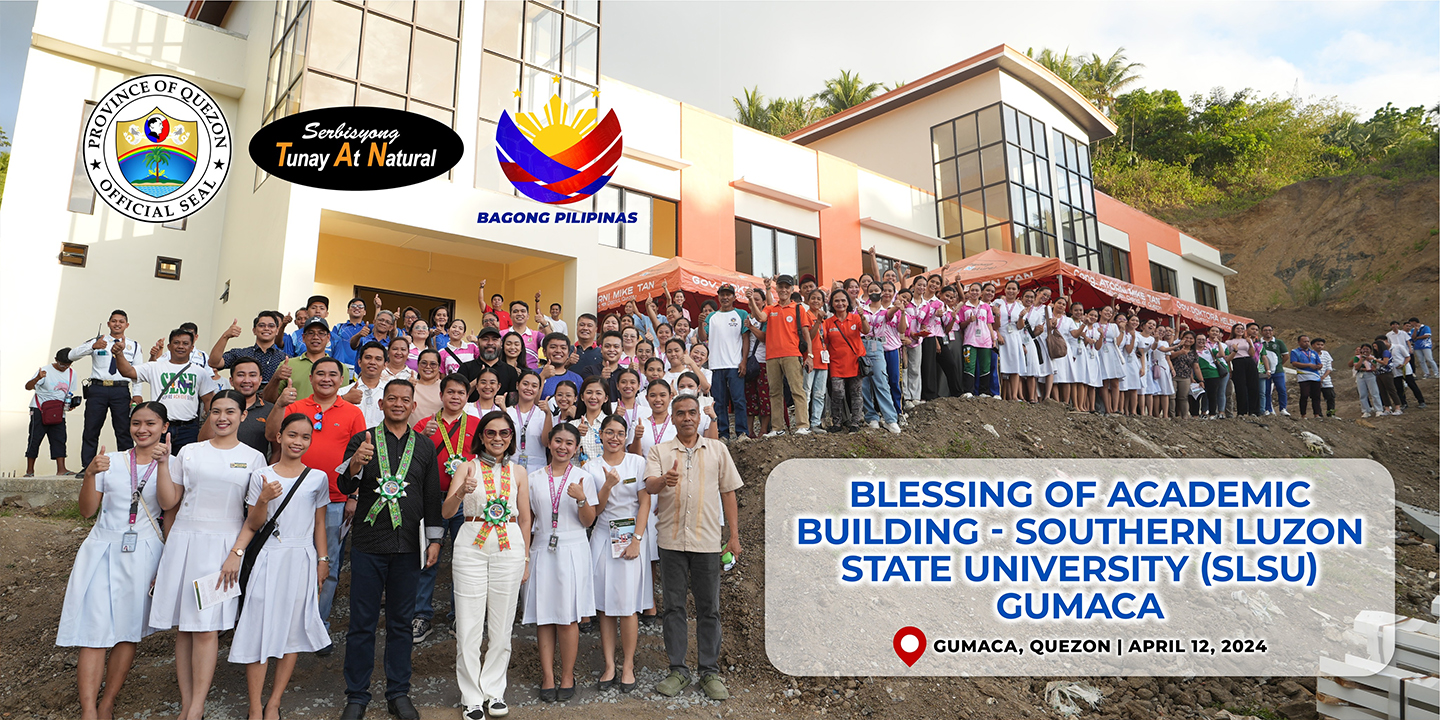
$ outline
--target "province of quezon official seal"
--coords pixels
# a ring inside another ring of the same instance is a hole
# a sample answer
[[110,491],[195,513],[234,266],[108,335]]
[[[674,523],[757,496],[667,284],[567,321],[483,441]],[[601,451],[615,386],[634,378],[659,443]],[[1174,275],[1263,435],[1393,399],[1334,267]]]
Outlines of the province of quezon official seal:
[[153,74],[133,77],[112,88],[96,105],[85,127],[82,155],[87,176],[100,197],[113,209],[131,219],[153,223],[173,222],[192,215],[216,197],[230,169],[231,139],[229,126],[217,102],[196,84],[173,76]]

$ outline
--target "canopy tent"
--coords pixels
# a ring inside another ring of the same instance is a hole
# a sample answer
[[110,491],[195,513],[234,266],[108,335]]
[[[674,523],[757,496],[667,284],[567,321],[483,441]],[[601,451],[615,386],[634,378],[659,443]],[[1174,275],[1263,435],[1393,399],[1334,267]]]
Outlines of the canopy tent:
[[[627,301],[633,300],[642,305],[647,298],[663,295],[666,282],[671,292],[683,291],[692,296],[696,295],[715,297],[719,286],[727,283],[736,287],[736,304],[748,304],[748,291],[752,288],[764,288],[764,283],[761,278],[682,257],[675,257],[600,288],[597,294],[597,308],[601,312],[623,307]],[[691,311],[699,311],[698,303],[687,302],[694,305]],[[667,301],[658,304],[663,308]]]
[[1202,326],[1218,326],[1227,327],[1236,322],[1249,323],[1249,319],[1151,290],[1067,263],[1055,258],[1038,257],[991,249],[943,266],[940,270],[944,283],[1001,282],[1015,280],[1024,288],[1028,286],[1046,286],[1063,291],[1089,307],[1103,300],[1118,300],[1153,314],[1186,319]]

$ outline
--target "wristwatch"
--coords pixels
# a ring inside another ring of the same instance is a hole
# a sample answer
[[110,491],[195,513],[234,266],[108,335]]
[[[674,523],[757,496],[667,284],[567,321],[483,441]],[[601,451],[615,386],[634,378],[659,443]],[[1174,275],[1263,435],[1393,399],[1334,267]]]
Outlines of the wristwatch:
[[327,554],[326,556],[321,556],[317,558],[317,562],[321,562],[330,563],[330,558]]
[[237,557],[244,557],[244,548],[233,548],[232,553]]
[[642,535],[644,534],[638,534],[638,533],[634,535],[634,540],[637,541],[642,541],[644,536]]
[[588,504],[588,500],[584,498],[577,499],[577,508],[585,508]]

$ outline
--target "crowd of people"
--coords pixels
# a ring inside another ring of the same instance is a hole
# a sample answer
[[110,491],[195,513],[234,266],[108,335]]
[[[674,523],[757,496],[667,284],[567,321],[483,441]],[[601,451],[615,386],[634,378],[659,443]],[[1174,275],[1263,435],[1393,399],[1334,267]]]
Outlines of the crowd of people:
[[[78,671],[83,716],[109,718],[140,639],[159,630],[174,629],[181,720],[200,719],[216,668],[220,632],[235,630],[229,660],[246,666],[251,717],[276,718],[298,653],[331,654],[330,617],[342,565],[351,573],[342,718],[362,718],[368,705],[380,615],[385,614],[385,698],[392,715],[418,717],[409,697],[412,645],[428,638],[437,621],[436,576],[446,546],[453,583],[448,615],[457,639],[456,674],[468,718],[503,717],[514,615],[537,627],[544,702],[573,696],[579,633],[599,631],[605,658],[600,689],[634,690],[638,626],[662,626],[671,672],[654,690],[673,697],[696,681],[712,700],[729,697],[720,673],[720,577],[740,553],[735,493],[742,483],[726,444],[755,437],[880,429],[899,434],[915,406],[944,396],[1061,404],[1075,412],[1182,418],[1288,413],[1287,367],[1295,374],[1300,416],[1335,416],[1333,360],[1323,339],[1300,335],[1291,349],[1267,325],[1243,324],[1197,332],[1111,305],[1092,307],[1017,282],[946,284],[937,273],[915,277],[891,270],[821,287],[813,276],[769,278],[741,300],[730,284],[694,304],[680,291],[626,303],[622,311],[578,316],[572,337],[560,306],[478,293],[483,315],[475,329],[442,306],[427,313],[349,299],[343,322],[329,323],[329,298],[315,296],[291,315],[262,311],[252,321],[253,344],[229,348],[243,332],[237,318],[207,351],[197,349],[195,325],[183,324],[147,351],[127,334],[129,316],[117,309],[96,338],[62,351],[32,379],[30,473],[44,438],[64,474],[65,413],[80,405],[72,362],[91,356],[84,402],[80,511],[99,518],[77,556],[65,598],[57,645],[81,648]],[[1356,349],[1350,360],[1365,417],[1401,413],[1408,389],[1424,408],[1416,377],[1436,377],[1429,327],[1413,318]],[[697,614],[698,673],[687,667],[687,597]],[[201,579],[242,594],[200,606]],[[107,414],[117,451],[99,445]],[[277,660],[271,694],[262,694],[271,659]]]

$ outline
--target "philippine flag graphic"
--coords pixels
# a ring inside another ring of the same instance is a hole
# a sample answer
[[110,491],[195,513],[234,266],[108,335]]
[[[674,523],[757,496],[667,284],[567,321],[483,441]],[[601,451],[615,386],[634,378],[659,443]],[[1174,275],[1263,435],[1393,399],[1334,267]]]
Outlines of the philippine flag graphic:
[[600,190],[612,177],[622,155],[623,145],[620,123],[612,109],[597,123],[598,112],[594,109],[574,111],[557,96],[552,96],[544,108],[543,120],[535,113],[520,113],[513,120],[508,112],[503,112],[496,131],[497,154],[500,165],[508,180],[527,197],[543,203],[562,205],[584,200]]

